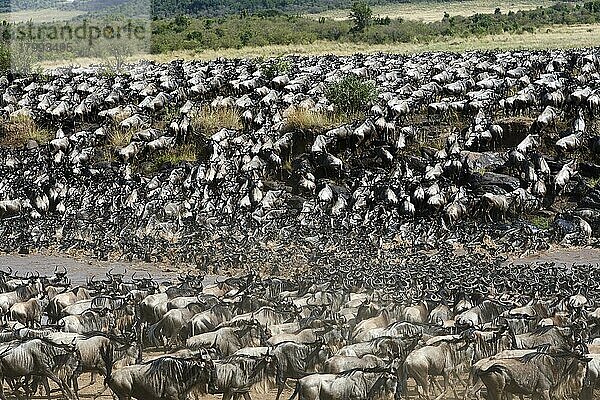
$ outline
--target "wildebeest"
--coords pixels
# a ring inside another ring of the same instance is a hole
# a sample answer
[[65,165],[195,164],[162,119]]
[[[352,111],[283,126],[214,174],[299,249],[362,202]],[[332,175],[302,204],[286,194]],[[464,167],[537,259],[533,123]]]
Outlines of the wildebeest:
[[244,399],[250,400],[249,392],[252,387],[256,386],[260,387],[262,382],[263,387],[274,380],[277,361],[272,355],[268,354],[258,357],[253,356],[235,355],[215,362],[214,369],[211,374],[208,390],[210,394],[223,393],[223,400],[228,400],[235,396],[243,395]]
[[345,399],[354,400],[391,400],[395,398],[397,388],[398,380],[397,376],[393,370],[386,369],[382,370],[352,370],[336,375],[334,379],[322,381],[319,390],[319,400],[325,400]]
[[476,373],[486,386],[489,398],[493,400],[502,399],[505,393],[522,394],[535,396],[545,400],[575,396],[582,390],[587,364],[590,359],[571,352],[560,352],[547,354],[542,352],[533,352],[518,358],[498,359],[492,360],[486,365],[481,367]]
[[100,350],[107,370],[105,382],[119,400],[137,399],[142,400],[185,400],[187,396],[192,390],[196,389],[206,394],[206,386],[210,379],[211,372],[214,367],[211,359],[205,359],[203,355],[191,358],[162,357],[145,363],[128,366],[119,369],[113,370],[113,352],[108,345]]
[[33,339],[2,350],[0,357],[0,398],[6,399],[3,389],[4,381],[10,379],[19,379],[23,377],[37,376],[49,379],[56,383],[66,398],[74,398],[74,395],[68,383],[79,366],[80,356],[73,345],[65,345],[52,343],[42,339]]

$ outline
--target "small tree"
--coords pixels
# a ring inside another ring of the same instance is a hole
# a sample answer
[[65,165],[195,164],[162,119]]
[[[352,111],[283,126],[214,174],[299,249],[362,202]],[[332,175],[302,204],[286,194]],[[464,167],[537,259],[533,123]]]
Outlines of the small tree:
[[354,21],[354,27],[351,29],[356,32],[362,32],[370,25],[372,17],[372,10],[366,2],[360,0],[353,3],[350,14],[350,18]]
[[339,81],[328,84],[325,93],[326,98],[334,105],[337,112],[351,117],[367,109],[370,105],[377,97],[377,90],[374,82],[369,80],[364,80],[353,74],[348,74]]

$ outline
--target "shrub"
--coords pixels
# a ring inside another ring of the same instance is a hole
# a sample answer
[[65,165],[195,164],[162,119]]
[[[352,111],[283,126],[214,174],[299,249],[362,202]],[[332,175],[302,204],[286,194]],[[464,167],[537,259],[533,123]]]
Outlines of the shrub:
[[356,114],[366,110],[371,103],[378,96],[374,81],[364,80],[353,74],[349,74],[339,81],[329,84],[326,89],[326,98],[335,106],[338,111],[347,115]]
[[128,145],[131,141],[133,132],[130,130],[111,129],[107,136],[109,145],[114,148],[122,148]]
[[291,71],[292,65],[290,61],[285,59],[277,59],[270,63],[265,63],[261,68],[266,79],[270,80],[276,77],[287,73]]
[[539,229],[544,230],[549,229],[551,225],[552,221],[549,217],[541,216],[534,216],[530,218],[530,222]]

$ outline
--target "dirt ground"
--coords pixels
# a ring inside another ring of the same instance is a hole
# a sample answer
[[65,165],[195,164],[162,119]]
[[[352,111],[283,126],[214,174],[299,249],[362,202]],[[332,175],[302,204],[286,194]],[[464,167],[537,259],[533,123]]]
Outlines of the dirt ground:
[[[105,400],[112,399],[112,392],[107,388],[103,393],[103,377],[98,377],[97,382],[93,385],[89,386],[90,380],[90,374],[83,374],[79,380],[80,389],[79,394],[80,399],[94,399]],[[265,394],[250,392],[251,400],[275,400],[277,391],[274,389]],[[280,400],[288,400],[292,394],[295,381],[290,380],[288,386],[282,394]],[[187,398],[198,400],[221,400],[223,395],[207,395],[196,397],[192,395]],[[409,399],[417,399],[417,393],[411,380],[409,380]],[[459,399],[455,398],[451,393],[443,399],[445,400],[461,400],[464,393],[464,388],[458,388]],[[53,392],[51,399],[62,399],[65,397],[62,394]],[[48,399],[45,395],[41,395],[39,393],[31,399]],[[8,400],[16,399],[16,397],[8,395]]]

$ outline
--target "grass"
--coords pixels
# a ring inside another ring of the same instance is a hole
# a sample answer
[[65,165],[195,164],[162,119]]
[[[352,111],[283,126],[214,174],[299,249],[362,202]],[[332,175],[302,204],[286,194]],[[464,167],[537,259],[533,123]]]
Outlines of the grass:
[[595,188],[599,187],[600,183],[600,177],[596,177],[596,178],[589,179],[588,184],[591,188]]
[[24,114],[11,116],[0,123],[0,145],[11,147],[18,147],[26,144],[29,140],[33,140],[40,144],[46,144],[52,139],[52,134],[49,130],[39,127],[33,119],[32,117]]
[[[552,6],[557,1],[547,0],[516,0],[513,2],[507,2],[501,3],[488,0],[466,0],[453,2],[423,1],[390,4],[371,6],[374,18],[383,18],[388,17],[392,19],[403,18],[403,19],[427,22],[431,22],[440,21],[446,12],[451,16],[468,16],[480,13],[493,13],[498,6],[502,13],[508,13],[509,11],[530,10],[535,8]],[[349,19],[350,9],[336,9],[314,14],[308,14],[307,16],[314,19],[325,18],[337,20],[345,20]]]
[[302,131],[322,131],[345,122],[344,118],[340,114],[326,113],[308,110],[301,108],[297,108],[286,116],[285,121],[285,131],[293,131],[297,130]]
[[190,144],[182,145],[166,150],[162,151],[152,159],[146,172],[151,173],[158,171],[164,165],[170,164],[171,165],[176,165],[182,162],[195,162],[197,159],[196,147]]
[[213,134],[224,128],[228,129],[239,130],[243,128],[239,111],[237,109],[230,107],[219,107],[203,106],[192,115],[191,123],[194,130],[194,132],[208,136]]

